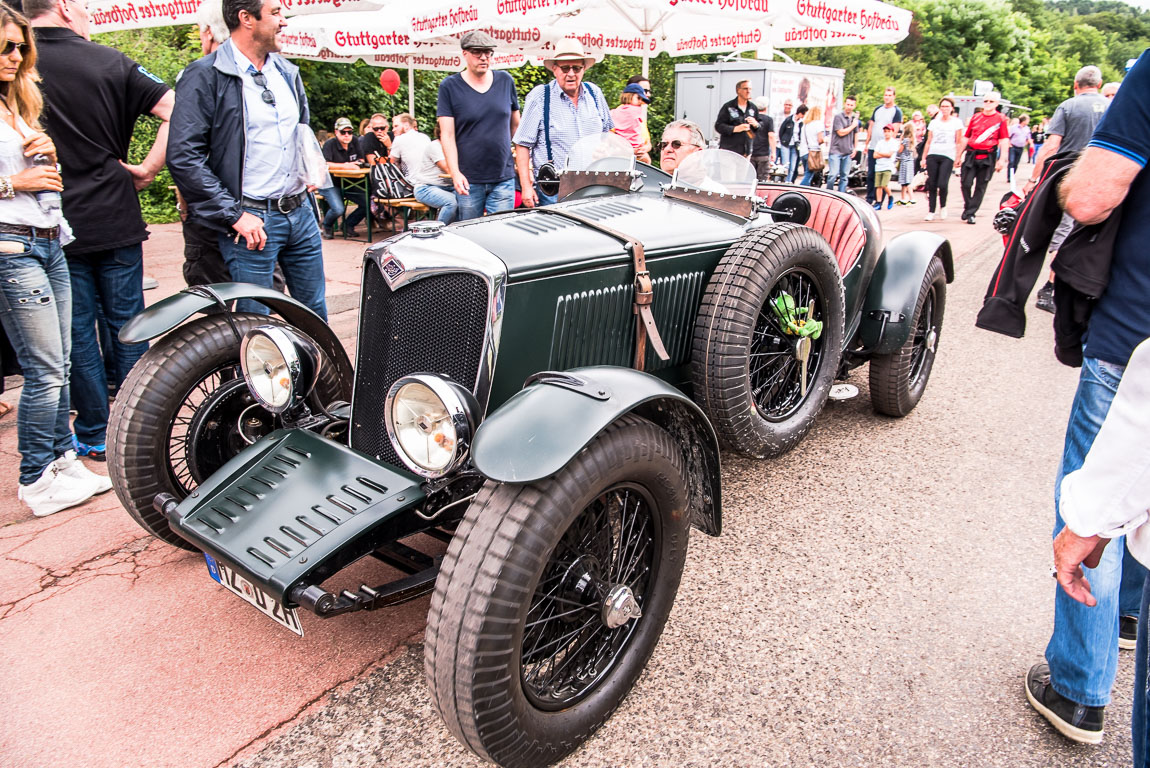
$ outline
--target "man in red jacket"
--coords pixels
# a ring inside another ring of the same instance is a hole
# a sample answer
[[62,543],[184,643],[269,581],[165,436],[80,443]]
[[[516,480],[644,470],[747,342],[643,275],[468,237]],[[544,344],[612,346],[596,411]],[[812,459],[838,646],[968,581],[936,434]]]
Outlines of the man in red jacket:
[[961,169],[961,188],[964,200],[964,208],[961,218],[969,224],[975,224],[975,215],[982,203],[989,182],[994,172],[1004,170],[1009,142],[1008,120],[997,110],[1000,99],[999,93],[991,91],[984,98],[983,109],[971,118],[965,133],[966,145],[960,153]]

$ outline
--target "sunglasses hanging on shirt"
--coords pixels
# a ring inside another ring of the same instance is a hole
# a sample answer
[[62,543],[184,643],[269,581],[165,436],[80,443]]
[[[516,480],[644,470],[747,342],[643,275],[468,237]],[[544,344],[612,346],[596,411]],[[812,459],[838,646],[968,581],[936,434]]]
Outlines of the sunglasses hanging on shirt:
[[263,89],[261,97],[264,102],[274,107],[276,103],[273,92],[268,87],[268,83],[266,75],[262,72],[250,72],[256,85]]

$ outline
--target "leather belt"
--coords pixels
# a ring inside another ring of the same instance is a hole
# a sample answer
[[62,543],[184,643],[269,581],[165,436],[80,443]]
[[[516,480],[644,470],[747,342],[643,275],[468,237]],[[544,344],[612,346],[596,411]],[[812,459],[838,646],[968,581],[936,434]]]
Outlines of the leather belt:
[[299,207],[303,202],[307,193],[306,191],[276,199],[258,199],[246,197],[241,198],[243,206],[256,208],[264,210],[270,210],[277,211],[282,214],[287,214]]
[[0,233],[11,234],[32,238],[53,239],[58,239],[60,232],[58,226],[47,228],[40,228],[22,225],[17,225],[0,223]]

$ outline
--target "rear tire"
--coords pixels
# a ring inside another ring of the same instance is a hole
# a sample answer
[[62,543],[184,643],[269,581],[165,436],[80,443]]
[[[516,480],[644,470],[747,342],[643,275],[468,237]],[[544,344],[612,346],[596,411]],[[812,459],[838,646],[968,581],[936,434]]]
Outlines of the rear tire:
[[[681,449],[666,431],[643,419],[628,415],[601,434],[556,475],[529,485],[487,483],[468,510],[447,551],[431,603],[425,640],[425,670],[434,704],[453,734],[479,756],[503,766],[536,766],[554,763],[574,751],[609,718],[636,682],[655,647],[672,606],[684,566],[688,534],[687,483]],[[605,613],[603,594],[615,594],[626,584],[643,615],[611,628]]]
[[940,259],[933,257],[922,282],[911,324],[912,331],[901,348],[893,353],[872,358],[869,370],[869,382],[872,406],[879,413],[896,417],[906,416],[915,408],[925,391],[935,358],[945,310],[946,288],[945,270]]
[[[725,444],[746,455],[759,458],[775,457],[793,448],[807,434],[825,404],[842,356],[845,308],[842,282],[834,256],[825,240],[814,229],[786,222],[754,230],[732,245],[720,261],[705,290],[695,327],[691,367],[695,397]],[[769,306],[784,293],[792,296],[800,307],[815,303],[813,318],[824,323],[820,337],[812,340],[805,396],[800,385],[800,366],[795,358],[796,336],[785,332]]]

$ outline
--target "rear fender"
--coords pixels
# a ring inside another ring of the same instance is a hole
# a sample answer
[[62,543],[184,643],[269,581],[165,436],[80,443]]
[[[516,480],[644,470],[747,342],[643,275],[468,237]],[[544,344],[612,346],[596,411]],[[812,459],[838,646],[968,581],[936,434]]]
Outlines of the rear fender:
[[[204,287],[211,290],[224,302],[230,304],[239,299],[253,299],[265,305],[318,343],[338,370],[340,380],[349,396],[353,373],[349,357],[329,325],[305,305],[281,292],[252,284],[240,283],[219,283]],[[119,339],[126,344],[145,342],[165,334],[194,315],[219,306],[211,296],[200,295],[186,289],[152,305],[131,319],[120,331]]]
[[635,413],[659,425],[673,436],[682,449],[689,476],[689,504],[692,524],[713,537],[721,532],[721,502],[719,448],[716,435],[700,409],[679,390],[648,374],[617,366],[593,366],[562,372],[550,372],[533,377],[525,387],[484,420],[476,434],[472,449],[472,463],[483,476],[499,482],[525,484],[549,477],[562,469],[603,430],[625,414]]
[[868,356],[890,354],[902,347],[910,335],[912,321],[921,285],[931,260],[937,256],[942,262],[948,284],[954,281],[954,268],[952,250],[948,240],[932,232],[915,231],[896,236],[887,246],[879,259],[870,282],[863,306],[859,337],[864,351]]

